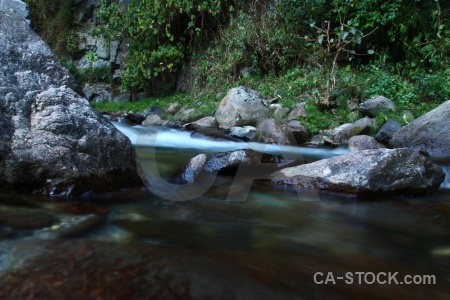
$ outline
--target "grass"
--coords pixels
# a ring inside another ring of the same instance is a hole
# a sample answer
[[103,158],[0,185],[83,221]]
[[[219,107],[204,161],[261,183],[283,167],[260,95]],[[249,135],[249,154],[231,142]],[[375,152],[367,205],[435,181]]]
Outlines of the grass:
[[309,117],[299,119],[314,135],[321,130],[333,128],[345,123],[352,123],[363,117],[356,111],[351,112],[347,110],[347,99],[356,98],[362,101],[378,95],[383,95],[393,100],[397,108],[395,112],[380,115],[376,119],[378,124],[374,131],[378,129],[390,118],[394,118],[404,125],[407,124],[402,115],[404,110],[410,110],[416,118],[434,108],[446,99],[438,99],[434,101],[422,102],[415,88],[414,84],[396,75],[392,75],[387,72],[376,69],[367,69],[347,71],[339,71],[338,76],[338,82],[334,97],[335,104],[333,108],[322,110],[318,108],[317,103],[320,98],[323,89],[321,85],[323,80],[321,70],[317,68],[294,68],[279,76],[272,74],[261,75],[257,74],[247,77],[240,77],[233,81],[225,82],[219,90],[206,86],[201,89],[194,89],[191,93],[185,94],[178,93],[163,97],[151,97],[138,102],[107,102],[91,103],[95,109],[105,112],[130,112],[141,113],[150,106],[155,105],[165,109],[172,103],[177,102],[184,106],[194,107],[199,114],[210,115],[218,106],[221,99],[229,89],[243,84],[259,92],[263,98],[273,98],[275,92],[281,96],[279,103],[291,109],[301,102],[305,102]]

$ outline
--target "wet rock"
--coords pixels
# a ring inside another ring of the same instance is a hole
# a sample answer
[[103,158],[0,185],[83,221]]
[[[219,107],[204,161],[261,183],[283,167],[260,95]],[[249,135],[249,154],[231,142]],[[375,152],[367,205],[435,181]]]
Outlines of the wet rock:
[[306,103],[304,102],[297,105],[296,106],[288,115],[287,118],[289,121],[294,120],[300,118],[307,118],[309,115],[305,108]]
[[34,237],[42,239],[54,239],[71,237],[85,232],[101,223],[105,219],[105,215],[89,214],[91,215],[87,215],[67,216],[62,218],[56,223],[52,226],[44,229],[40,231],[35,232]]
[[385,148],[382,144],[378,143],[374,137],[365,135],[357,135],[359,136],[354,136],[350,138],[348,142],[349,148],[350,150],[355,151],[372,149],[376,149]]
[[191,133],[191,137],[196,138],[207,140],[216,141],[228,141],[239,142],[240,140],[236,138],[230,136],[226,134],[222,131],[215,129],[208,128],[204,128],[202,129],[198,129],[198,130]]
[[364,195],[368,196],[386,193],[397,194],[401,193],[414,194],[422,194],[436,191],[444,179],[445,175],[441,168],[433,163],[429,159],[410,149],[378,149],[374,150],[364,150],[328,159],[321,160],[314,163],[283,169],[271,175],[271,183],[310,189],[316,189],[349,194]]
[[380,128],[375,137],[376,140],[381,143],[388,145],[390,140],[397,131],[401,129],[401,125],[398,121],[394,119],[390,119]]
[[180,184],[193,183],[202,170],[204,165],[205,165],[207,158],[206,154],[199,154],[191,159],[186,165],[182,167],[181,174],[179,175],[179,179],[176,181],[180,183]]
[[450,162],[450,107],[450,99],[435,109],[418,118],[395,133],[393,137],[390,141],[390,145],[397,148],[404,147],[411,148],[429,155],[432,160],[440,163],[441,164],[449,164]]
[[220,128],[225,129],[229,129],[235,126],[255,125],[259,119],[263,119],[268,117],[268,108],[264,106],[263,101],[257,92],[246,87],[242,86],[231,89],[222,100],[215,114],[216,119]]
[[228,171],[237,169],[241,164],[251,163],[251,157],[250,150],[237,150],[239,151],[234,151],[222,153],[218,153],[211,156],[207,161],[204,166],[204,170],[208,172],[219,171]]
[[208,116],[191,123],[187,123],[184,127],[189,130],[209,129],[216,129],[217,127],[217,123],[215,118],[210,116]]
[[13,207],[0,207],[0,223],[7,226],[18,229],[33,229],[47,227],[53,224],[55,220],[54,217],[40,210],[34,209],[28,209]]
[[127,120],[134,124],[140,124],[146,119],[143,115],[139,114],[132,113],[128,113],[125,117]]
[[238,127],[236,126],[231,128],[229,133],[231,136],[239,138],[244,140],[247,141],[255,139],[257,131],[257,128],[250,126]]
[[290,145],[296,143],[292,140],[294,139],[292,132],[288,126],[284,126],[279,123],[274,119],[265,119],[259,123],[257,127],[259,137],[264,141],[262,142],[269,144]]
[[142,125],[146,126],[153,125],[162,125],[163,121],[159,115],[155,114],[150,114],[152,115],[148,115],[144,121],[143,120]]
[[105,118],[94,111],[87,100],[79,95],[83,93],[74,79],[50,49],[29,27],[25,20],[12,13],[0,11],[0,99],[0,115],[2,122],[0,149],[0,190],[27,193],[31,192],[54,196],[80,195],[84,193],[116,191],[126,187],[137,186],[142,184],[137,172],[135,153],[128,138],[121,133]]
[[309,129],[298,121],[296,120],[295,120],[290,122],[287,125],[290,129],[298,145],[301,145],[310,141],[310,133]]
[[[255,258],[243,253],[240,258],[227,253],[223,254],[168,247],[158,247],[144,243],[117,243],[97,241],[69,240],[49,240],[45,241],[27,241],[16,244],[10,251],[11,268],[0,272],[0,298],[11,299],[112,299],[247,299],[251,300],[262,299],[289,299],[310,298],[316,293],[304,292],[297,287],[307,278],[306,274],[301,275],[301,279],[292,282],[292,269],[303,269],[296,264],[295,268],[284,264],[280,266],[278,260],[272,264],[259,257]],[[262,265],[266,269],[276,269],[272,272],[283,274],[282,270],[290,267],[289,276],[267,274],[255,271]]]
[[395,111],[395,106],[392,100],[382,96],[378,96],[365,101],[361,104],[359,108],[359,112],[364,116],[373,117],[377,116],[379,112],[386,111]]

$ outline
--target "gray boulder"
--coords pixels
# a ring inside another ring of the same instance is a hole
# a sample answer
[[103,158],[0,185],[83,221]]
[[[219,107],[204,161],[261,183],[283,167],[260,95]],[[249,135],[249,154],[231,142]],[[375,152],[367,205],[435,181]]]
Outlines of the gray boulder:
[[395,111],[395,106],[393,102],[388,98],[382,96],[378,96],[367,100],[362,103],[359,108],[359,111],[363,116],[374,117],[383,111]]
[[212,155],[204,165],[204,170],[208,172],[212,172],[216,171],[223,172],[235,171],[241,164],[249,164],[252,160],[252,155],[253,151],[249,150],[238,150],[229,152],[219,153]]
[[289,122],[287,125],[290,129],[298,145],[300,145],[309,142],[311,133],[309,129],[298,121],[296,120]]
[[450,163],[450,108],[450,99],[435,109],[418,118],[395,133],[389,144],[396,148],[403,147],[412,148],[427,154],[432,160],[441,164],[446,164]]
[[366,117],[359,120],[354,123],[347,123],[340,126],[334,129],[331,135],[332,139],[332,143],[335,145],[344,145],[348,144],[349,139],[354,136],[367,133],[370,131],[370,128],[376,126],[376,121],[372,119]]
[[257,92],[244,86],[242,86],[231,89],[222,100],[215,114],[216,119],[220,128],[225,129],[229,129],[235,126],[255,125],[259,119],[264,119],[268,117],[269,109],[264,105],[262,100]]
[[8,11],[12,11],[15,12],[22,17],[27,20],[28,23],[31,22],[27,19],[29,19],[29,9],[26,3],[22,1],[18,0],[0,0],[0,10]]
[[252,126],[247,126],[241,127],[235,126],[230,129],[229,135],[235,137],[240,138],[246,140],[251,140],[255,138],[256,136],[257,128],[256,128]]
[[162,125],[163,123],[163,121],[159,115],[155,114],[151,114],[146,117],[146,118],[142,123],[142,125],[146,126],[153,125]]
[[307,118],[309,115],[305,108],[306,103],[304,102],[302,102],[294,107],[294,109],[288,114],[287,119],[290,120],[294,120],[300,118]]
[[348,142],[349,148],[350,150],[355,151],[372,149],[376,149],[385,148],[384,145],[380,144],[374,137],[365,135],[357,135],[359,136],[354,136],[350,138]]
[[387,145],[397,131],[401,129],[401,125],[398,121],[394,119],[390,119],[380,128],[375,137],[375,139],[379,142]]
[[199,154],[191,159],[186,165],[182,167],[182,171],[178,181],[182,184],[191,183],[193,183],[198,176],[202,170],[204,165],[205,165],[207,157],[206,154]]
[[280,125],[275,119],[266,119],[260,122],[257,127],[258,133],[263,142],[269,144],[287,145],[294,144],[292,132],[289,127]]
[[437,190],[444,179],[445,175],[441,168],[433,163],[427,158],[411,149],[376,149],[374,150],[365,150],[318,161],[313,163],[283,169],[272,174],[271,179],[272,183],[310,189],[316,189],[349,194],[364,195],[372,195],[388,193],[397,194],[403,193],[412,194],[423,194]]
[[79,195],[89,192],[106,192],[142,184],[138,175],[134,151],[129,140],[108,121],[92,109],[88,101],[77,93],[79,90],[73,77],[62,66],[50,49],[29,27],[25,20],[15,13],[0,11],[0,88],[0,191],[33,192],[53,196]]
[[184,128],[191,130],[211,129],[216,129],[217,127],[217,123],[215,118],[210,116],[206,117],[205,117],[193,122],[185,124]]

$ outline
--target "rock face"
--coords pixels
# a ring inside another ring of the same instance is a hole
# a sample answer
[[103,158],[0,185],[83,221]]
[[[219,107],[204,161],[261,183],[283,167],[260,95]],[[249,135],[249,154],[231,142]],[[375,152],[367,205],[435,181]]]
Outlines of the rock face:
[[323,190],[342,193],[371,196],[375,194],[390,193],[396,194],[400,193],[421,194],[437,190],[444,179],[445,175],[441,168],[433,163],[429,159],[410,149],[377,149],[360,151],[295,167],[286,168],[272,174],[271,179],[272,183],[299,187],[303,188]]
[[129,140],[104,118],[93,110],[86,99],[76,93],[77,87],[76,83],[49,48],[29,27],[25,20],[12,12],[0,11],[0,105],[0,191],[37,192],[49,195],[76,195],[92,191],[99,192],[111,191],[141,184],[136,168],[135,154]]
[[[18,0],[0,0],[0,10],[10,11],[14,11],[15,12],[24,18],[27,19],[29,18],[29,9],[26,3],[22,1]],[[26,21],[29,22],[29,20]]]
[[231,89],[222,100],[215,114],[216,119],[220,128],[229,130],[232,127],[249,125],[254,126],[259,119],[263,119],[268,117],[269,109],[264,105],[262,100],[257,92],[245,87],[241,86],[236,88]]
[[360,113],[365,116],[374,117],[379,113],[383,111],[395,111],[395,106],[393,102],[389,99],[385,97],[381,96],[377,96],[379,97],[372,98],[368,100],[367,100],[360,105],[359,110]]
[[390,142],[391,145],[396,148],[403,147],[411,148],[428,154],[433,161],[444,164],[450,163],[450,108],[450,99],[435,109],[420,117],[396,132]]

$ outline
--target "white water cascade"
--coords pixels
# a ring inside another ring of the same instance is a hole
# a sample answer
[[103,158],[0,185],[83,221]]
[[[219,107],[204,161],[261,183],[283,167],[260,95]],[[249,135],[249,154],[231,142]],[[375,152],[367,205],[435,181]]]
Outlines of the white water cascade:
[[250,149],[261,152],[271,154],[300,156],[300,155],[318,159],[328,158],[351,152],[346,148],[326,149],[266,144],[254,142],[243,142],[225,141],[209,140],[200,138],[192,137],[191,132],[161,127],[143,126],[132,126],[122,123],[113,123],[117,128],[129,138],[134,146],[143,147],[170,148],[183,150],[184,149],[196,150],[210,153],[215,152],[222,152],[239,150],[244,149]]

